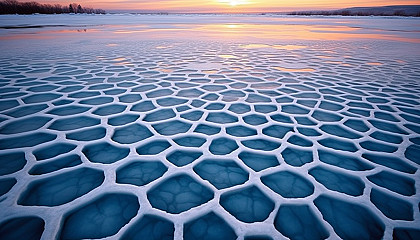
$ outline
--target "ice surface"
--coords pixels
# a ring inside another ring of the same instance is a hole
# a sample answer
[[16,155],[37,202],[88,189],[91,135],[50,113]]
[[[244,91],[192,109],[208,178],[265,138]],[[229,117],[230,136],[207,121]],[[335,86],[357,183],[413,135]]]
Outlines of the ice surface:
[[160,153],[163,151],[164,151],[170,147],[171,145],[168,141],[164,140],[154,140],[137,148],[136,151],[139,155],[155,155]]
[[[138,124],[133,124],[121,128],[117,128],[114,132],[114,136],[113,134],[112,139],[116,142],[124,144],[128,144],[138,142],[153,136],[152,132],[146,127],[142,125]],[[137,119],[137,116],[134,116],[134,119]],[[126,117],[130,117],[132,116],[128,116]]]
[[174,139],[174,140],[178,145],[186,147],[193,147],[197,148],[202,146],[206,141],[206,139],[201,137],[190,135],[192,136],[180,137]]
[[129,153],[129,149],[120,147],[114,146],[106,142],[101,142],[103,143],[92,144],[85,146],[82,151],[85,156],[92,162],[107,164],[110,164],[120,160],[128,156]]
[[260,177],[263,184],[264,184],[277,193],[286,198],[301,198],[306,197],[314,193],[314,188],[313,184],[303,177],[295,173],[287,171],[283,171]]
[[17,182],[18,181],[14,178],[5,178],[0,180],[0,197],[8,192]]
[[41,132],[37,133],[33,133],[26,135],[18,137],[4,138],[0,139],[0,150],[12,149],[19,148],[32,147],[48,142],[55,140],[57,136],[53,134]]
[[387,216],[388,218],[396,220],[400,220],[413,221],[413,209],[411,204],[403,200],[381,191],[376,189],[372,189],[370,197],[373,204]]
[[15,152],[13,153],[5,154],[1,154],[0,157],[0,175],[7,175],[16,172],[20,170],[26,165],[27,161],[25,158],[25,156],[24,152]]
[[299,167],[304,165],[305,164],[313,161],[313,155],[311,151],[302,150],[293,148],[286,148],[281,154],[283,158],[286,163],[292,166]]
[[258,222],[264,221],[274,209],[274,202],[269,198],[260,190],[255,186],[250,186],[252,187],[242,188],[237,190],[222,194],[220,198],[220,205],[224,208],[235,217],[239,220],[247,223]]
[[180,213],[203,204],[207,202],[213,198],[213,192],[208,188],[202,185],[188,175],[183,174],[181,175],[175,176],[165,180],[158,185],[153,188],[147,193],[148,199],[153,207],[160,209],[169,213]]
[[95,128],[87,129],[85,130],[77,131],[67,134],[66,133],[66,138],[71,140],[82,141],[91,141],[101,139],[105,137],[106,135],[106,129],[102,127],[97,127]]
[[187,165],[191,163],[196,160],[203,155],[203,153],[198,151],[192,151],[178,150],[171,153],[167,156],[167,160],[179,167]]
[[325,239],[330,236],[327,231],[323,225],[319,221],[316,217],[313,212],[308,206],[304,205],[281,205],[274,221],[274,224],[277,230],[279,230],[282,234],[291,239]]
[[233,186],[242,184],[248,180],[248,173],[232,160],[226,160],[224,159],[220,160],[216,160],[206,159],[194,167],[194,171],[202,178],[209,181],[212,184],[218,189],[228,188]]
[[109,193],[85,205],[78,208],[65,217],[60,236],[61,239],[80,239],[84,238],[97,239],[113,235],[118,232],[120,228],[128,223],[136,215],[139,208],[140,207],[136,196],[129,194],[113,193]]
[[174,238],[174,232],[175,228],[173,223],[163,218],[150,215],[146,215],[138,221],[132,225],[122,237],[122,239],[132,240],[139,239],[162,240],[169,240]]
[[152,127],[160,134],[164,136],[170,136],[175,135],[180,133],[184,133],[188,131],[191,127],[192,125],[186,122],[177,120],[172,120],[174,121],[169,121],[156,124],[153,124]]
[[235,141],[229,138],[223,137],[219,138],[217,138],[212,141],[209,147],[209,150],[212,154],[217,155],[225,155],[229,154],[239,148],[239,147]]
[[387,171],[382,171],[378,173],[367,177],[368,179],[369,180],[377,185],[388,189],[392,191],[403,195],[410,196],[416,194],[416,190],[414,184],[416,183],[413,179],[403,176],[398,175],[394,173]]
[[1,238],[6,240],[23,239],[40,239],[44,230],[45,223],[43,219],[38,217],[32,216],[23,217],[13,218],[0,223],[0,234]]
[[78,15],[16,15],[0,16],[0,239],[72,239],[89,238],[124,239],[398,239],[418,239],[420,230],[419,198],[420,128],[420,75],[418,19],[394,17],[295,17],[271,15],[146,15],[124,14]]
[[24,119],[15,121],[11,123],[5,125],[1,128],[0,129],[0,134],[10,134],[21,133],[36,130],[40,128],[50,121],[52,120],[52,118],[46,117],[31,117]]
[[56,171],[64,168],[68,168],[76,166],[82,164],[82,162],[80,157],[81,156],[74,154],[63,157],[54,160],[41,163],[36,165],[30,169],[28,173],[32,175],[39,175],[48,173]]
[[56,143],[58,144],[53,144],[42,148],[36,149],[32,152],[38,161],[43,160],[49,159],[69,152],[77,147],[76,145],[67,143]]
[[78,169],[66,172],[53,176],[34,181],[29,184],[25,192],[22,193],[18,201],[19,204],[27,206],[55,206],[67,203],[89,192],[95,188],[101,185],[104,180],[104,175],[101,171],[89,168],[80,168]]
[[158,161],[136,161],[122,166],[116,170],[116,183],[128,184],[132,184],[138,186],[142,186],[147,184],[159,178],[167,171],[167,167]]
[[247,151],[242,151],[238,156],[244,163],[255,171],[259,171],[272,167],[279,165],[279,163],[276,156],[274,155],[270,155],[251,152]]
[[309,171],[309,174],[313,176],[316,180],[330,190],[344,193],[349,195],[356,196],[362,195],[364,190],[365,186],[363,182],[360,178],[345,174],[341,174],[341,173],[330,170],[323,167],[315,167]]
[[184,239],[188,240],[199,239],[211,240],[212,239],[227,239],[225,240],[233,239],[231,240],[238,238],[231,226],[228,225],[224,219],[212,212],[207,214],[196,219],[191,220],[184,225]]
[[419,229],[401,228],[395,228],[393,234],[392,238],[397,240],[410,239],[416,239],[420,237],[420,231]]
[[333,165],[342,168],[355,171],[363,171],[372,169],[373,167],[369,164],[363,161],[358,158],[353,157],[336,153],[328,151],[320,150],[318,150],[319,160],[325,163]]
[[364,207],[348,202],[323,195],[314,200],[315,205],[321,212],[324,219],[329,222],[339,236],[344,239],[380,239],[384,236],[385,224],[369,210]]

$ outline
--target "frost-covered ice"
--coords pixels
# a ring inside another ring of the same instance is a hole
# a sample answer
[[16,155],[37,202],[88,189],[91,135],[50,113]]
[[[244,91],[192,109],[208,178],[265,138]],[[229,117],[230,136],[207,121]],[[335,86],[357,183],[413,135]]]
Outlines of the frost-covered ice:
[[79,239],[83,238],[134,239],[379,239],[420,239],[420,232],[420,45],[419,20],[410,18],[337,17],[317,18],[272,16],[162,15],[69,15],[39,16],[0,16],[0,239]]

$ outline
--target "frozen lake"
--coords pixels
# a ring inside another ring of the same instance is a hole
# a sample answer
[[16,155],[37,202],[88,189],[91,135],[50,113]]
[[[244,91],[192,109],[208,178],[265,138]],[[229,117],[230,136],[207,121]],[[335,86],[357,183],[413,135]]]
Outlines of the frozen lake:
[[290,17],[270,15],[50,15],[15,16],[9,15],[0,18],[0,239],[341,239],[420,239],[420,19],[389,17]]

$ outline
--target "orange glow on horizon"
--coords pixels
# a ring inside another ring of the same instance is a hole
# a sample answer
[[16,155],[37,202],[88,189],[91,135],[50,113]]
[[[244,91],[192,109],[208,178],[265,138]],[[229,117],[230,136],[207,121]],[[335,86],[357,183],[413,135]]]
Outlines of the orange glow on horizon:
[[[350,3],[343,0],[321,0],[317,1],[309,0],[285,0],[281,1],[275,0],[154,0],[156,1],[144,0],[135,1],[129,0],[92,0],[84,2],[78,2],[83,6],[87,7],[100,8],[107,10],[122,10],[144,12],[183,12],[190,13],[219,12],[223,13],[236,12],[281,12],[305,10],[317,10],[338,9],[350,7],[382,6],[395,5],[419,5],[418,0],[405,0],[401,1],[391,0],[372,0],[368,1],[364,0],[355,0]],[[62,0],[40,0],[41,3],[56,4],[66,5],[70,2]],[[23,2],[28,0],[19,0]]]

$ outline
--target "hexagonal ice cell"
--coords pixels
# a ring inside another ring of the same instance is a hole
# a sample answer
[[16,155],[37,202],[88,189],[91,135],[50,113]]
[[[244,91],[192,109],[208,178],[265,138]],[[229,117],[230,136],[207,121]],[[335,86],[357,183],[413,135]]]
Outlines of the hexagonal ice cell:
[[264,128],[262,131],[263,134],[269,136],[281,139],[283,139],[285,135],[289,132],[294,132],[293,127],[284,126],[278,125],[271,125],[271,126]]
[[371,202],[386,216],[391,219],[396,220],[414,221],[413,214],[413,205],[408,202],[404,200],[387,193],[383,192],[383,191],[372,188],[371,192],[370,197]]
[[320,239],[325,239],[329,237],[329,233],[323,225],[317,218],[312,210],[306,205],[285,204],[281,205],[277,214],[275,218],[274,223],[275,228],[285,236],[293,240],[302,239],[311,239],[315,240]]
[[101,139],[105,137],[106,133],[106,129],[102,127],[96,127],[94,128],[88,129],[74,132],[66,134],[66,138],[69,139],[79,141],[91,141]]
[[198,151],[191,151],[181,150],[177,150],[167,155],[167,160],[179,167],[187,165],[191,163],[203,155],[203,153]]
[[276,142],[264,139],[260,138],[262,139],[257,139],[245,140],[241,141],[242,144],[247,147],[255,150],[270,151],[274,150],[280,147],[281,144]]
[[128,156],[130,150],[127,148],[123,148],[112,145],[106,142],[100,142],[102,143],[97,143],[88,145],[83,148],[82,151],[85,156],[89,159],[89,161],[96,163],[111,164],[120,160]]
[[314,187],[312,183],[303,177],[295,173],[288,171],[281,171],[272,174],[266,175],[261,177],[261,181],[267,186],[275,192],[286,198],[303,198],[313,194],[314,190]]
[[213,211],[207,214],[198,218],[192,220],[184,224],[184,234],[183,238],[186,240],[194,240],[198,239],[209,240],[219,239],[228,240],[233,240],[238,238],[234,230],[224,219],[217,215]]
[[363,156],[362,157],[374,163],[385,166],[392,169],[399,171],[414,174],[417,170],[418,169],[414,167],[406,162],[402,159],[395,157],[387,156],[376,154],[365,153],[361,155]]
[[23,152],[14,152],[10,153],[0,154],[0,176],[10,174],[18,171],[22,169],[23,169],[27,162],[25,158],[25,153]]
[[319,160],[325,163],[345,169],[355,171],[364,171],[368,170],[373,169],[373,166],[358,158],[353,157],[348,155],[339,154],[332,151],[318,150]]
[[313,156],[312,151],[308,151],[289,147],[284,150],[283,150],[281,154],[283,158],[286,163],[292,166],[299,167],[305,165],[305,164],[313,161]]
[[416,192],[415,183],[414,179],[388,171],[382,171],[380,172],[375,174],[367,177],[368,180],[379,186],[387,189],[396,193],[407,196],[411,196],[415,194]]
[[60,234],[60,239],[97,239],[111,236],[115,234],[135,216],[136,216],[140,206],[137,197],[131,194],[125,193],[108,193],[73,210],[65,216]]
[[189,176],[185,174],[180,174],[164,180],[147,192],[147,197],[149,201],[153,207],[167,212],[175,214],[183,212],[203,204],[209,201],[213,198],[213,192],[208,188],[204,186]]
[[274,202],[261,191],[258,187],[254,186],[238,189],[224,193],[220,196],[220,205],[236,218],[241,221],[246,223],[261,222],[268,218],[269,214],[273,211],[274,207]]
[[18,181],[14,178],[3,178],[5,179],[0,179],[0,197],[10,191],[17,182]]
[[288,142],[295,145],[303,147],[309,147],[313,146],[313,143],[309,140],[303,137],[301,137],[297,135],[293,135],[289,137]]
[[173,139],[178,145],[186,147],[191,147],[198,148],[202,146],[206,141],[206,139],[201,137],[195,136],[187,136],[183,137],[180,137]]
[[60,107],[57,107],[47,112],[48,114],[60,116],[66,116],[73,115],[85,112],[89,110],[90,109],[89,107],[85,107],[74,105],[70,106]]
[[325,195],[321,195],[314,200],[315,205],[320,211],[324,218],[334,229],[338,236],[344,239],[380,239],[384,236],[385,224],[370,210],[357,204],[352,203],[339,199]]
[[174,239],[174,230],[175,232],[174,224],[170,221],[158,216],[150,215],[145,215],[139,220],[131,225],[131,227],[127,229],[127,231],[123,234],[122,239],[131,240],[139,239],[160,240],[169,240]]
[[193,168],[196,173],[202,178],[209,181],[214,186],[219,189],[228,188],[237,185],[245,183],[248,179],[249,174],[238,165],[234,161],[225,159],[207,159],[202,161]]
[[52,158],[65,153],[69,152],[77,147],[76,145],[67,143],[57,143],[38,149],[34,150],[33,153],[38,161],[47,159]]
[[319,166],[311,169],[308,173],[313,176],[317,181],[323,185],[328,189],[339,192],[347,194],[353,196],[357,196],[362,195],[365,187],[364,183],[359,177],[343,173],[337,172],[339,171],[330,170],[324,167]]
[[48,173],[60,170],[61,169],[73,167],[82,164],[82,161],[79,155],[75,154],[71,154],[71,155],[66,156],[42,163],[36,165],[31,168],[28,173],[32,175],[39,175]]
[[49,117],[35,116],[36,117],[31,117],[23,119],[16,120],[6,124],[0,128],[0,134],[13,134],[27,132],[36,130],[42,127],[46,124],[52,120],[53,119]]
[[20,196],[18,200],[18,205],[31,206],[58,206],[72,201],[86,194],[101,185],[105,178],[102,171],[90,168],[78,168],[80,169],[73,170],[49,177],[33,181],[29,184],[27,188]]
[[99,108],[92,112],[93,114],[101,116],[106,116],[120,113],[124,111],[127,107],[128,106],[117,104],[111,104],[111,105],[99,107]]
[[225,155],[229,154],[239,148],[239,147],[235,141],[229,138],[223,137],[219,137],[221,138],[217,138],[212,141],[209,147],[210,152],[216,155]]
[[200,133],[208,135],[213,135],[219,133],[221,130],[221,128],[219,127],[203,124],[200,124],[195,128],[194,132]]
[[92,126],[99,125],[100,123],[100,119],[84,116],[80,116],[76,117],[72,117],[63,119],[58,119],[53,122],[49,127],[49,129],[57,130],[59,131],[63,131],[74,130]]
[[147,114],[143,119],[143,121],[150,122],[152,122],[164,120],[172,118],[176,116],[176,113],[171,109],[161,109]]
[[1,138],[0,141],[0,150],[12,149],[19,148],[29,147],[33,147],[37,145],[55,140],[57,137],[57,135],[48,133],[40,132],[36,132],[34,133],[33,133],[22,136],[7,138]]
[[230,106],[228,110],[233,112],[237,114],[241,114],[251,111],[251,110],[250,106],[242,103],[235,103]]
[[192,124],[177,120],[171,120],[173,121],[161,122],[163,123],[153,124],[152,126],[158,133],[165,136],[169,136],[181,133],[185,133],[186,132],[191,128]]
[[171,145],[168,141],[164,140],[154,140],[137,148],[136,150],[139,155],[156,155],[164,151],[170,147]]
[[20,217],[9,219],[0,223],[0,238],[3,240],[31,239],[35,240],[40,239],[44,231],[45,222],[42,218],[34,216],[26,216],[24,217]]
[[207,117],[206,120],[207,121],[215,123],[222,124],[238,122],[238,118],[237,117],[227,113],[221,112],[210,112]]
[[140,124],[135,123],[127,126],[115,129],[112,139],[114,141],[123,144],[129,144],[141,141],[150,137],[153,135],[151,131],[145,126]]
[[133,106],[130,110],[132,111],[139,112],[148,112],[148,111],[156,109],[156,106],[150,101],[143,101],[134,105]]
[[158,161],[136,161],[126,164],[118,168],[116,172],[116,183],[130,184],[138,186],[142,186],[147,184],[159,178],[167,171],[167,167]]
[[205,112],[198,110],[194,110],[196,111],[192,111],[179,115],[183,118],[191,121],[197,121],[201,118],[204,113]]
[[410,239],[419,239],[420,235],[420,229],[411,228],[397,227],[395,227],[393,233],[393,239],[399,240]]
[[114,126],[119,126],[134,122],[141,116],[134,114],[122,114],[115,117],[111,118],[108,119],[108,124]]
[[254,152],[244,151],[242,151],[238,156],[244,163],[255,171],[260,171],[271,167],[278,166],[279,164],[277,157],[274,155],[262,154]]

